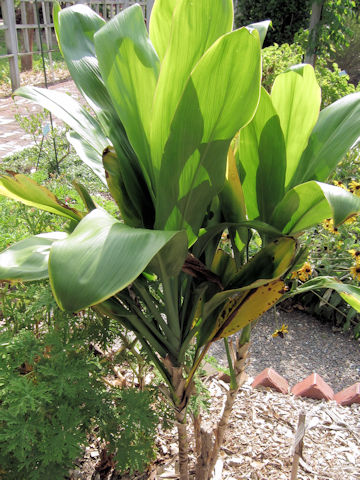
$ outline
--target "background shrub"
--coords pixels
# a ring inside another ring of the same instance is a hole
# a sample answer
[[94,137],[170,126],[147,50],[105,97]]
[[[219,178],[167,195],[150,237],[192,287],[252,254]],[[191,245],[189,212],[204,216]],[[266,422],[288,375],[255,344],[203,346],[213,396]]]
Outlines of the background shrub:
[[274,43],[282,44],[283,43],[293,43],[294,35],[300,28],[307,28],[310,16],[310,9],[308,1],[298,0],[238,0],[236,3],[236,12],[235,19],[237,27],[268,19],[272,21],[273,28],[269,29],[264,45],[268,46]]
[[[297,43],[290,44],[274,45],[263,49],[263,85],[270,93],[275,77],[292,66],[302,62],[304,51],[302,47]],[[344,96],[354,92],[356,88],[349,80],[349,76],[342,72],[336,63],[330,64],[324,57],[319,57],[316,64],[315,69],[316,76],[322,91],[322,103],[321,108],[325,107]]]

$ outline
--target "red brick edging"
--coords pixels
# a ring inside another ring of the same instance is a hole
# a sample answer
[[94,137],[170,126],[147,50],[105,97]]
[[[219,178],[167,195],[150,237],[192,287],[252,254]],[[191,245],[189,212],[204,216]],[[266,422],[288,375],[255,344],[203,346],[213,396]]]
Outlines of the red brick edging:
[[[316,399],[334,400],[340,405],[350,405],[354,403],[360,403],[360,382],[354,384],[335,394],[330,386],[317,373],[313,373],[292,387],[291,392],[293,395]],[[267,387],[285,394],[289,393],[289,388],[287,380],[271,368],[266,368],[258,375],[257,375],[252,383],[252,387],[255,388],[260,386]]]

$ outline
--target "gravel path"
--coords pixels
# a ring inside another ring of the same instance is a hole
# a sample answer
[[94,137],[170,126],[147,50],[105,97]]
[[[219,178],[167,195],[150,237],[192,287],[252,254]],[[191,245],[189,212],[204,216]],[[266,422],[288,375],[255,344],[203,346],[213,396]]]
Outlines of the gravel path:
[[[360,341],[356,340],[348,335],[339,332],[333,333],[331,326],[303,312],[295,310],[291,312],[280,311],[280,315],[275,319],[273,310],[265,314],[255,327],[252,334],[252,343],[250,351],[250,362],[246,370],[250,376],[255,376],[267,367],[271,367],[288,380],[290,387],[301,381],[313,372],[317,373],[334,389],[335,393],[355,383],[360,381]],[[222,363],[226,364],[226,357],[222,341],[214,344],[209,353],[214,356]],[[289,333],[283,338],[277,337],[273,339],[272,334],[276,328],[280,328],[284,322],[289,328]]]

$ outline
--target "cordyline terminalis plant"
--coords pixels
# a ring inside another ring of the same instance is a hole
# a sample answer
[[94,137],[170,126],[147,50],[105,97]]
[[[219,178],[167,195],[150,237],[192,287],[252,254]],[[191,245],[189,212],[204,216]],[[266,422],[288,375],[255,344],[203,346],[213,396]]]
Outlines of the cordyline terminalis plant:
[[[338,225],[360,210],[360,200],[343,189],[323,183],[360,134],[360,93],[348,96],[320,112],[320,91],[311,65],[299,65],[278,77],[270,96],[261,86],[261,40],[266,23],[232,31],[233,11],[232,0],[155,0],[148,35],[140,6],[127,8],[107,23],[86,6],[78,5],[62,10],[55,6],[54,21],[61,51],[76,84],[93,111],[93,116],[66,94],[29,87],[19,89],[16,94],[33,100],[57,115],[72,129],[69,139],[80,157],[107,186],[122,215],[117,219],[97,206],[81,184],[75,184],[84,204],[84,212],[72,209],[29,178],[12,172],[0,179],[1,194],[69,219],[67,231],[39,234],[13,245],[0,255],[0,279],[24,281],[48,278],[59,306],[74,312],[90,307],[118,320],[120,324],[133,331],[165,380],[167,394],[176,414],[179,436],[180,478],[188,479],[186,419],[187,406],[193,390],[193,376],[211,342],[241,331],[231,370],[232,382],[226,406],[213,440],[209,432],[199,431],[197,478],[206,480],[211,476],[235,395],[242,381],[251,323],[284,295],[284,278],[299,262],[299,237],[304,230],[331,216]],[[359,310],[360,290],[325,278],[309,281],[310,288],[330,285]],[[248,259],[248,243],[255,229],[259,232],[263,243],[256,255]],[[218,248],[221,234],[228,229],[232,254]],[[190,347],[195,350],[192,367],[185,367],[185,356]]]

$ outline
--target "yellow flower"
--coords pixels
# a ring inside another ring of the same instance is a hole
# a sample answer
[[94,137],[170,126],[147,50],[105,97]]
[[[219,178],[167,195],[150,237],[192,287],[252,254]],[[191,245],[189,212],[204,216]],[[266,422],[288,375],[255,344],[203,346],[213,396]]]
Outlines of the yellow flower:
[[334,185],[344,189],[344,190],[348,190],[344,183],[340,181],[334,180],[333,183]]
[[351,193],[355,194],[356,196],[360,196],[360,183],[355,181],[351,181],[349,184],[350,189],[349,189]]
[[334,224],[333,219],[329,218],[327,219],[325,219],[322,224],[324,229],[325,229],[335,234],[339,234],[337,227],[334,227]]
[[312,273],[312,269],[310,264],[308,263],[310,262],[305,262],[302,267],[298,270],[294,272],[292,272],[291,278],[298,278],[302,281],[306,281],[311,275]]
[[282,338],[284,338],[284,334],[288,333],[288,325],[283,324],[281,328],[279,329],[277,329],[273,332],[272,337],[274,337],[274,338],[278,336]]
[[360,281],[360,264],[353,265],[355,266],[350,267],[350,272],[353,278],[359,281]]
[[353,215],[349,217],[344,223],[344,224],[349,225],[353,224],[356,220],[357,219],[357,215]]
[[348,254],[349,252],[355,260],[356,262],[356,264],[360,264],[360,250],[353,249],[349,249],[351,250],[348,250]]

